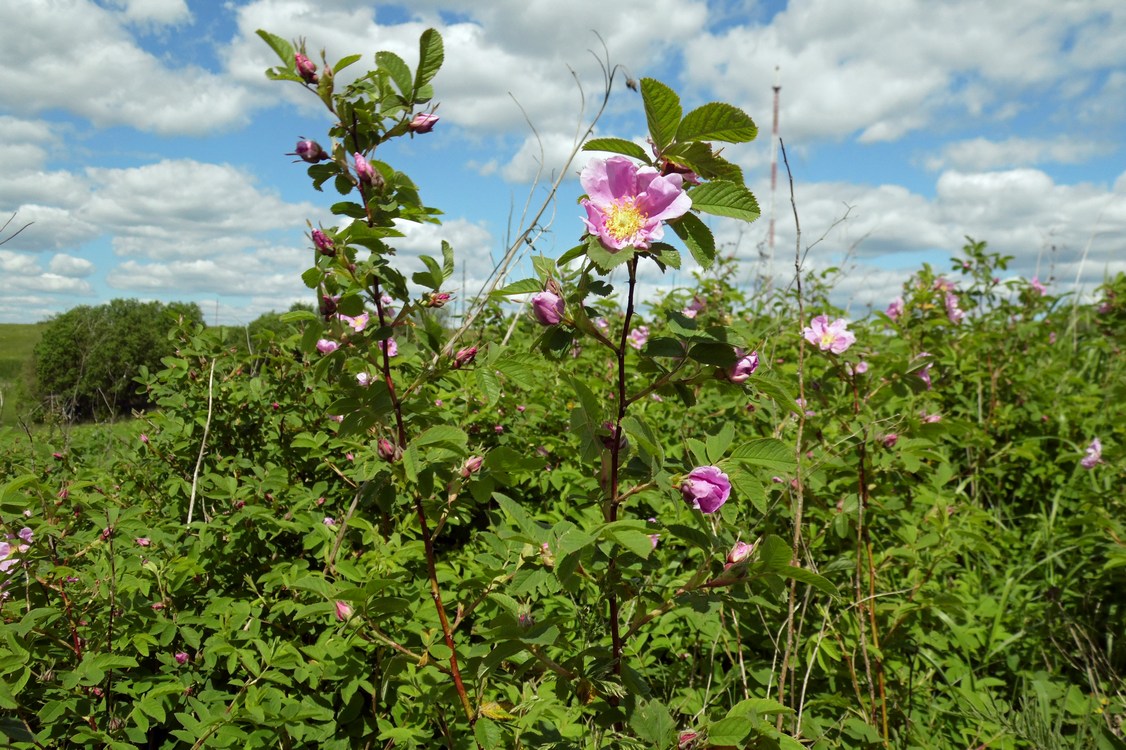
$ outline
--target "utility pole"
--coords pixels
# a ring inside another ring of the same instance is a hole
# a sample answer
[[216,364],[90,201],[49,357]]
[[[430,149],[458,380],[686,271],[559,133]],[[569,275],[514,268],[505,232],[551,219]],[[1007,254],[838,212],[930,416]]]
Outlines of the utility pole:
[[775,217],[777,174],[777,157],[779,138],[779,103],[781,87],[779,81],[779,68],[776,64],[773,88],[773,120],[771,150],[771,193],[768,238],[768,250],[767,289],[771,286],[775,256]]

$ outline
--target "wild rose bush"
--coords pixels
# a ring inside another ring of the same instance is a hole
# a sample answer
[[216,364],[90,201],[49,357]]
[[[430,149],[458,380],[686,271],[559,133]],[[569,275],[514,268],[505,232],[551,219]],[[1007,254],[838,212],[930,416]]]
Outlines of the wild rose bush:
[[[0,507],[6,535],[0,725],[13,746],[601,747],[1116,747],[1122,734],[1124,540],[1120,447],[1126,430],[1112,408],[1123,381],[1120,329],[1106,324],[1126,290],[1110,284],[1102,308],[1074,307],[1028,283],[992,281],[1006,262],[972,242],[950,277],[921,270],[890,314],[858,321],[831,307],[819,279],[805,278],[805,316],[790,297],[746,298],[699,214],[753,221],[758,209],[738,170],[710,144],[753,139],[754,123],[736,108],[714,103],[683,114],[678,96],[656,80],[640,82],[653,150],[608,137],[585,144],[604,155],[581,175],[587,198],[576,223],[578,244],[557,258],[534,257],[535,278],[513,282],[471,307],[464,326],[452,330],[442,315],[456,261],[448,244],[414,271],[395,265],[396,220],[435,220],[407,175],[377,158],[396,137],[442,137],[431,85],[443,59],[440,37],[423,33],[416,72],[391,53],[338,94],[333,76],[356,59],[330,64],[263,32],[284,63],[270,74],[313,90],[339,121],[323,144],[303,137],[294,151],[317,187],[335,188],[340,226],[310,228],[311,267],[303,276],[319,308],[286,314],[292,334],[264,330],[251,349],[235,349],[198,324],[173,331],[176,353],[140,383],[159,410],[144,416],[127,442],[11,451]],[[642,309],[634,297],[639,264],[680,267],[668,229],[702,266],[698,284]],[[508,339],[511,300],[529,299]]]

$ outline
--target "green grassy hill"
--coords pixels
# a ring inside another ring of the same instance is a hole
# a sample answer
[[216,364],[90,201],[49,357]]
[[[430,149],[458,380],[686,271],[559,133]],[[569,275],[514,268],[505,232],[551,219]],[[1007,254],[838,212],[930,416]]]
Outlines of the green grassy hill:
[[15,424],[20,405],[17,400],[23,393],[21,379],[27,362],[31,359],[34,348],[48,324],[43,322],[33,324],[0,324],[0,394],[3,398],[3,403],[0,409],[0,425]]

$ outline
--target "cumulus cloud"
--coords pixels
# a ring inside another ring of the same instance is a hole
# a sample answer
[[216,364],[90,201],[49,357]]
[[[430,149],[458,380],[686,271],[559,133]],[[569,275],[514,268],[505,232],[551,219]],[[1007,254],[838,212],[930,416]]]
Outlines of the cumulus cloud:
[[94,264],[86,259],[60,253],[52,258],[49,265],[49,272],[62,277],[83,278],[92,274],[94,270]]
[[981,137],[950,143],[943,147],[941,155],[928,159],[926,164],[929,169],[936,170],[941,168],[986,170],[1006,167],[1027,166],[1047,163],[1076,164],[1113,151],[1114,145],[1064,135],[1051,139],[1013,137],[1000,141],[994,141]]
[[116,5],[123,8],[123,15],[126,20],[133,23],[148,24],[166,26],[190,21],[191,15],[185,0],[117,0]]
[[[142,48],[123,26],[121,16],[88,0],[61,0],[52,4],[33,0],[10,0],[6,5],[5,21],[0,27],[0,65],[8,73],[0,78],[0,99],[12,112],[33,114],[65,108],[99,127],[124,125],[161,134],[202,134],[247,123],[249,110],[261,101],[248,88],[193,65],[174,69]],[[164,3],[129,3],[129,9],[167,11]]]

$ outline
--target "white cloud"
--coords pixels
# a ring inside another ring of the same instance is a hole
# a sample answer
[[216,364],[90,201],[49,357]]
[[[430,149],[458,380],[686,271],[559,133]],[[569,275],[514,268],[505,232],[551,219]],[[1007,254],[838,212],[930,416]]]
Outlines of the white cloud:
[[87,175],[93,187],[93,195],[79,212],[83,219],[114,235],[114,250],[121,255],[169,259],[234,253],[242,247],[259,244],[254,235],[278,230],[290,230],[303,226],[307,217],[314,219],[323,211],[309,203],[287,204],[274,193],[258,189],[254,176],[228,165],[208,164],[191,160],[165,160],[154,164],[128,169],[89,168]]
[[1113,151],[1114,147],[1110,144],[1064,135],[1051,139],[1013,137],[1000,141],[992,141],[985,138],[977,138],[955,142],[943,147],[941,155],[927,160],[928,169],[939,169],[943,168],[988,170],[1005,167],[1024,166],[1048,163],[1071,164],[1083,163],[1094,157]]
[[61,108],[87,118],[97,127],[124,125],[163,134],[205,134],[247,123],[249,110],[261,101],[244,87],[195,66],[172,69],[144,49],[127,33],[114,13],[85,0],[59,0],[50,4],[35,0],[8,0],[4,22],[0,27],[0,67],[9,72],[0,78],[0,99],[13,111],[29,115]]
[[92,274],[94,270],[94,264],[88,260],[61,253],[54,256],[49,263],[50,272],[62,277],[83,278]]
[[126,20],[133,23],[163,25],[173,25],[186,22],[191,20],[191,15],[185,0],[117,0],[116,4],[124,9],[123,14]]
[[[753,112],[769,112],[774,67],[781,66],[783,131],[794,141],[848,137],[858,133],[863,141],[894,140],[943,118],[986,115],[1011,103],[1014,95],[1032,91],[1041,95],[1055,87],[1072,92],[1082,91],[1102,70],[1122,65],[1126,54],[1119,41],[1126,32],[1126,10],[1115,0],[1069,4],[1038,0],[985,4],[968,2],[930,3],[918,0],[891,3],[875,0],[843,4],[832,0],[794,0],[767,25],[745,24],[692,40],[684,57],[688,82],[713,89]],[[1081,37],[1088,48],[1074,42]]]

